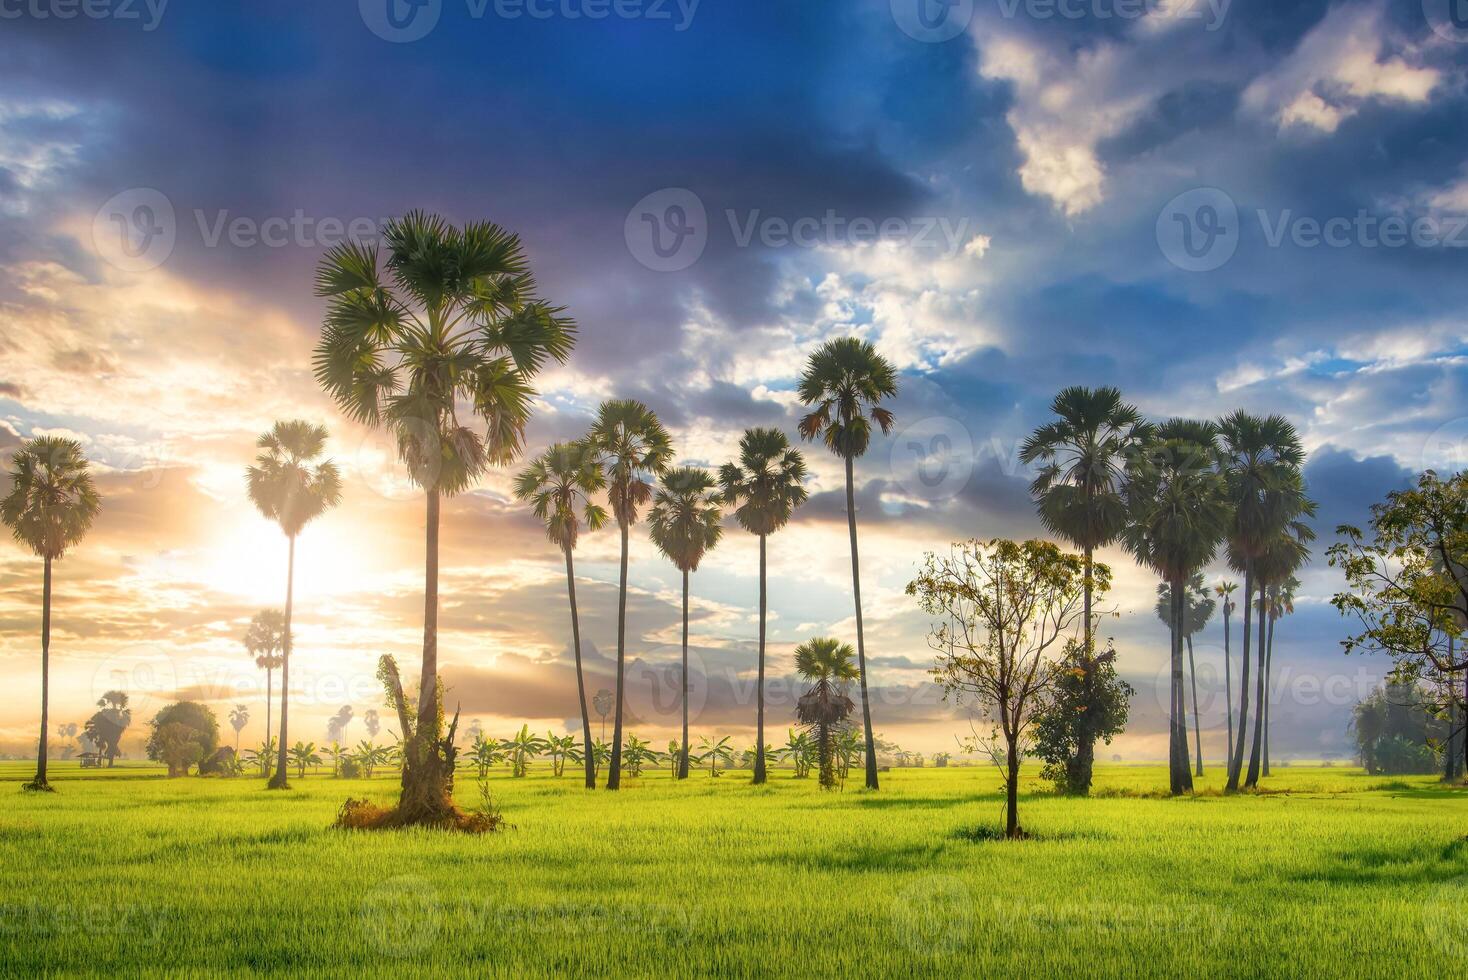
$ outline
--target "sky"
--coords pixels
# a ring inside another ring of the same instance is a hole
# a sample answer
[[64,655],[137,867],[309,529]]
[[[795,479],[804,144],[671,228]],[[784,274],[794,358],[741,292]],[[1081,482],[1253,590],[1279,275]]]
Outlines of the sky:
[[[421,644],[423,504],[383,439],[340,416],[309,371],[324,308],[311,283],[322,252],[344,236],[373,241],[383,220],[418,207],[456,221],[491,220],[520,234],[543,292],[581,326],[571,361],[542,375],[528,450],[580,435],[604,398],[641,398],[669,425],[681,463],[717,467],[751,425],[796,430],[800,365],[820,342],[852,335],[871,341],[901,372],[896,425],[855,467],[874,728],[909,749],[950,752],[974,721],[929,681],[928,620],[904,592],[924,554],[965,538],[1042,536],[1017,450],[1063,385],[1115,385],[1150,418],[1278,411],[1300,427],[1321,540],[1276,642],[1275,755],[1311,759],[1347,753],[1349,708],[1383,676],[1385,660],[1340,652],[1348,628],[1328,602],[1343,583],[1321,556],[1332,531],[1426,467],[1460,467],[1468,449],[1468,276],[1467,23],[1443,0],[844,0],[362,0],[358,3],[0,0],[0,452],[37,433],[69,434],[84,443],[105,502],[91,535],[56,567],[51,712],[54,723],[84,722],[101,692],[121,686],[134,698],[136,727],[179,696],[248,709],[245,745],[265,736],[265,680],[240,642],[251,614],[283,603],[286,543],[244,497],[255,437],[279,418],[322,422],[346,484],[342,505],[309,527],[299,542],[291,736],[324,743],[328,717],[352,705],[347,740],[365,737],[364,713],[383,707],[373,665],[386,652],[416,669]],[[492,733],[566,728],[577,715],[563,564],[529,512],[509,494],[512,466],[444,505],[440,655],[449,701]],[[794,722],[793,646],[817,634],[855,638],[840,463],[809,444],[810,500],[769,544],[769,732],[777,743]],[[693,732],[753,741],[757,540],[732,525],[692,581]],[[672,736],[679,708],[666,683],[679,652],[679,575],[638,530],[632,536],[628,658],[630,728],[658,742]],[[1103,628],[1136,692],[1129,729],[1108,751],[1130,761],[1164,756],[1166,631],[1153,612],[1155,580],[1118,549],[1105,550],[1117,577]],[[7,543],[0,554],[0,752],[33,748],[39,713],[39,560]],[[610,687],[615,652],[616,534],[583,538],[577,580],[591,688]],[[1216,619],[1195,641],[1205,761],[1221,757],[1225,726],[1223,627]]]

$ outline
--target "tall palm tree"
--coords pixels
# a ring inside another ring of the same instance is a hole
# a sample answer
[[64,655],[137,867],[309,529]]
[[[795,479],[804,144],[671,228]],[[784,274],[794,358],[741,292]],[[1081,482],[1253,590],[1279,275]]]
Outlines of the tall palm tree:
[[582,525],[593,532],[603,527],[607,519],[606,511],[589,498],[604,488],[606,480],[595,454],[584,442],[554,444],[517,476],[514,491],[519,499],[531,502],[535,514],[544,524],[548,538],[562,550],[565,561],[579,704],[583,728],[583,754],[585,788],[594,790],[596,777],[583,668],[573,557]]
[[[271,738],[273,712],[273,671],[282,666],[282,654],[285,644],[285,622],[283,612],[273,609],[266,609],[259,612],[252,618],[242,641],[248,653],[254,658],[257,667],[267,673],[267,701],[266,738]],[[266,778],[270,778],[271,768],[267,766],[261,768]]]
[[726,463],[720,469],[719,480],[723,502],[734,509],[735,519],[745,530],[759,536],[759,638],[757,694],[757,737],[753,784],[766,782],[764,726],[767,592],[766,575],[766,538],[787,524],[794,510],[807,499],[805,462],[800,452],[792,447],[783,432],[767,428],[755,428],[745,431],[740,443],[739,461]]
[[[1126,511],[1122,496],[1126,462],[1148,430],[1140,411],[1123,401],[1120,391],[1113,387],[1098,388],[1068,387],[1058,393],[1051,407],[1057,419],[1038,428],[1021,447],[1020,460],[1026,465],[1043,463],[1031,486],[1042,522],[1049,531],[1081,549],[1085,560],[1084,609],[1084,645],[1081,660],[1089,689],[1098,667],[1095,655],[1093,600],[1094,551],[1113,542],[1125,527]],[[1093,767],[1096,732],[1081,730],[1077,751],[1078,784],[1074,789],[1081,794],[1089,792]]]
[[1234,792],[1239,788],[1249,711],[1251,616],[1259,583],[1255,566],[1260,557],[1300,510],[1304,489],[1292,489],[1293,477],[1304,463],[1305,454],[1293,424],[1281,416],[1258,417],[1239,410],[1218,423],[1222,450],[1222,470],[1233,515],[1228,537],[1230,564],[1244,575],[1244,613],[1241,680],[1237,740],[1231,751],[1226,792]]
[[[1185,583],[1182,599],[1182,631],[1187,650],[1189,679],[1192,693],[1195,760],[1195,776],[1204,776],[1204,766],[1201,745],[1201,722],[1197,690],[1196,668],[1193,643],[1193,637],[1205,628],[1216,607],[1215,601],[1208,596],[1201,572],[1197,572]],[[1158,599],[1156,611],[1159,618],[1171,627],[1171,618],[1174,607],[1171,586],[1164,583],[1157,588]]]
[[623,737],[625,638],[629,536],[630,526],[637,521],[640,509],[652,497],[652,486],[648,479],[658,477],[666,470],[673,456],[670,436],[654,412],[642,403],[634,400],[614,400],[602,403],[587,439],[605,471],[609,499],[621,536],[618,618],[617,672],[613,742],[606,788],[613,791],[620,788]]
[[249,719],[249,710],[247,704],[237,704],[231,710],[228,717],[231,725],[236,734],[236,754],[238,754],[240,737],[243,728],[247,726]]
[[650,535],[654,543],[680,570],[682,579],[682,731],[676,767],[677,779],[688,778],[688,711],[689,677],[688,669],[689,581],[691,572],[696,571],[704,555],[717,545],[722,533],[720,510],[713,477],[702,469],[684,466],[665,473],[648,516]]
[[1265,726],[1267,715],[1268,655],[1272,637],[1273,607],[1278,597],[1278,591],[1292,579],[1293,575],[1309,558],[1308,544],[1314,539],[1313,530],[1298,517],[1313,516],[1316,508],[1313,501],[1303,495],[1303,483],[1297,472],[1287,483],[1291,488],[1300,487],[1299,497],[1291,499],[1289,506],[1299,508],[1280,533],[1273,538],[1255,560],[1255,569],[1259,584],[1258,670],[1255,696],[1256,712],[1249,766],[1244,781],[1244,787],[1256,787],[1261,772]]
[[1228,526],[1229,510],[1221,477],[1216,470],[1216,429],[1211,423],[1173,419],[1159,426],[1143,450],[1132,458],[1124,494],[1128,509],[1128,523],[1122,534],[1123,546],[1140,561],[1153,569],[1171,587],[1170,786],[1174,795],[1190,791],[1193,785],[1189,762],[1184,713],[1182,653],[1184,584],[1211,560]]
[[[457,229],[439,217],[415,211],[387,223],[385,271],[380,265],[378,246],[345,242],[327,251],[317,270],[316,292],[330,301],[314,361],[317,380],[352,420],[390,431],[412,481],[424,490],[426,499],[424,637],[416,721],[409,717],[406,701],[391,693],[413,730],[404,730],[404,777],[396,820],[403,823],[439,823],[453,816],[451,750],[443,738],[437,635],[440,498],[469,489],[490,465],[510,463],[520,451],[532,404],[531,380],[548,361],[565,362],[574,344],[576,325],[559,309],[540,300],[519,237],[491,223],[478,221]],[[385,659],[381,665],[390,688],[398,670]],[[459,414],[467,408],[470,425]]]
[[1268,631],[1265,666],[1265,684],[1266,696],[1264,707],[1262,776],[1270,777],[1270,728],[1271,708],[1272,658],[1276,623],[1285,616],[1294,613],[1294,597],[1300,586],[1299,580],[1291,574],[1284,582],[1273,587],[1269,603],[1270,618]]
[[854,704],[846,692],[846,683],[857,678],[857,668],[853,660],[854,652],[851,646],[831,638],[815,638],[796,647],[795,663],[798,674],[813,684],[797,701],[797,718],[802,724],[813,727],[816,734],[819,782],[823,789],[832,789],[836,784],[835,765],[835,733],[854,709]]
[[47,775],[47,744],[49,721],[49,655],[51,624],[52,564],[83,539],[100,509],[100,500],[79,442],[68,438],[43,436],[26,441],[13,453],[9,492],[0,502],[0,520],[12,530],[15,540],[43,559],[43,581],[41,639],[41,706],[40,733],[36,776],[25,788],[41,791],[50,791]]
[[1231,615],[1236,607],[1232,597],[1238,586],[1235,582],[1224,580],[1214,585],[1214,592],[1221,604],[1223,614],[1225,641],[1225,686],[1228,736],[1226,755],[1231,754],[1234,741],[1230,638],[1230,625]]
[[281,654],[282,704],[277,769],[269,784],[270,788],[283,789],[288,787],[288,689],[292,634],[294,559],[297,537],[308,523],[339,503],[341,495],[340,473],[332,460],[320,461],[329,434],[324,427],[300,420],[276,422],[271,430],[258,438],[256,463],[246,469],[248,496],[263,516],[277,523],[288,540],[288,561]]
[[897,373],[891,364],[876,352],[872,344],[855,338],[842,338],[825,343],[811,354],[797,391],[802,402],[814,410],[802,418],[798,428],[803,439],[813,440],[820,436],[828,448],[843,460],[853,583],[860,689],[866,750],[866,788],[878,789],[877,763],[869,699],[862,612],[854,482],[854,460],[864,454],[869,446],[874,422],[884,435],[891,432],[895,417],[879,403],[897,396]]

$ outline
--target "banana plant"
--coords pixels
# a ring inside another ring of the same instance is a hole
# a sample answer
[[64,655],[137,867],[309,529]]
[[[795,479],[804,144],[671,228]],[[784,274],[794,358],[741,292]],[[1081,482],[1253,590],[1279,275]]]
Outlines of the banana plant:
[[[571,760],[572,753],[576,751],[577,741],[575,735],[568,733],[562,736],[558,736],[548,731],[546,739],[546,753],[552,764],[553,774],[556,778],[563,776],[566,761]],[[571,761],[580,762],[580,758]]]
[[470,748],[467,759],[468,763],[476,769],[478,778],[482,780],[487,778],[489,770],[496,764],[505,760],[506,753],[499,740],[486,738],[481,731],[476,736]]
[[707,763],[709,767],[711,777],[716,777],[722,774],[719,767],[721,762],[726,769],[734,765],[734,754],[729,735],[716,740],[704,735],[700,740],[699,752],[695,756],[697,763],[701,766]]
[[512,766],[512,776],[517,777],[524,777],[528,772],[530,761],[545,752],[548,747],[546,740],[537,734],[531,733],[527,723],[516,736],[501,743],[501,748],[506,751]]
[[291,762],[298,770],[298,778],[304,778],[307,766],[315,766],[319,767],[322,763],[322,759],[316,751],[315,743],[306,743],[298,741],[287,751]]
[[277,743],[275,737],[270,737],[256,748],[248,750],[244,753],[246,761],[251,765],[259,768],[264,777],[269,778],[273,770],[277,756]]
[[623,751],[623,762],[627,767],[629,775],[635,778],[641,775],[641,771],[644,766],[650,764],[655,765],[663,758],[662,754],[651,748],[650,743],[642,740],[629,732]]
[[782,748],[783,755],[792,762],[795,770],[795,778],[808,778],[815,754],[815,746],[808,733],[803,731],[798,732],[792,728],[788,732],[787,743]]

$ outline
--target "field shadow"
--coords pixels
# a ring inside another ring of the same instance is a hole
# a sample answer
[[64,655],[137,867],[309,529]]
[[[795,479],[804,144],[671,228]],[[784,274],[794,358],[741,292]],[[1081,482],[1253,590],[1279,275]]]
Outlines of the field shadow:
[[782,852],[763,859],[767,863],[828,870],[857,871],[918,871],[930,868],[943,850],[942,845],[908,845],[900,847],[874,848],[869,847],[817,852]]
[[1396,847],[1365,847],[1355,851],[1338,853],[1333,865],[1292,876],[1292,880],[1306,882],[1327,882],[1346,885],[1386,882],[1407,885],[1437,886],[1461,877],[1468,871],[1468,836],[1453,839],[1434,853],[1424,851],[1420,846],[1408,845]]

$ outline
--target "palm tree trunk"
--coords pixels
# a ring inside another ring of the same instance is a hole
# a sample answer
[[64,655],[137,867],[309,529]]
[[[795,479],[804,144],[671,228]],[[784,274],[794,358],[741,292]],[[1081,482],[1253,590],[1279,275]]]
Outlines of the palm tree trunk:
[[1225,685],[1228,739],[1225,752],[1225,765],[1228,766],[1232,750],[1234,736],[1233,719],[1232,687],[1231,674],[1229,595],[1223,595],[1224,607],[1225,645]]
[[411,739],[406,738],[399,816],[402,823],[437,823],[453,816],[452,777],[442,756],[440,715],[441,709],[437,667],[438,637],[439,544],[441,497],[436,487],[426,492],[425,583],[423,650],[418,716]]
[[832,758],[831,731],[830,724],[823,720],[817,723],[818,751],[818,761],[819,767],[818,782],[823,789],[832,789],[835,784],[835,778]]
[[1263,723],[1265,696],[1265,671],[1266,625],[1267,615],[1265,599],[1267,590],[1262,582],[1259,591],[1260,608],[1257,643],[1258,674],[1256,678],[1255,699],[1255,715],[1249,767],[1244,783],[1245,787],[1257,787],[1261,761]]
[[1204,766],[1201,745],[1201,724],[1197,689],[1196,666],[1192,638],[1190,634],[1186,638],[1188,657],[1188,663],[1192,692],[1194,732],[1195,736],[1196,764],[1195,775],[1201,778],[1204,774]]
[[1178,581],[1171,584],[1173,599],[1173,622],[1171,664],[1173,699],[1172,740],[1173,746],[1173,765],[1172,792],[1177,795],[1191,791],[1193,787],[1187,743],[1186,706],[1184,691],[1182,658],[1183,640],[1183,583]]
[[288,702],[288,689],[289,667],[292,642],[293,587],[295,536],[291,535],[289,539],[287,589],[284,617],[284,633],[282,653],[282,709],[276,773],[269,784],[269,788],[280,789],[288,788],[287,748]]
[[268,744],[272,738],[273,726],[273,668],[267,668],[267,716],[265,746],[267,750],[265,757],[262,761],[263,777],[269,780],[272,770],[272,761],[268,752]]
[[1245,600],[1243,630],[1239,716],[1236,742],[1230,747],[1230,760],[1226,792],[1236,792],[1239,788],[1239,781],[1242,769],[1245,737],[1248,721],[1250,666],[1249,654],[1250,650],[1252,602],[1254,579],[1252,558],[1246,560],[1244,591]]
[[623,731],[625,641],[626,607],[628,568],[629,528],[626,521],[619,521],[621,536],[616,683],[614,731],[608,778],[606,785],[607,790],[618,790],[620,786],[621,755]]
[[759,631],[757,697],[757,739],[754,771],[752,783],[756,785],[765,783],[767,778],[765,761],[764,720],[764,694],[767,598],[766,583],[766,535],[760,534],[759,539],[760,548],[759,557]]
[[52,559],[48,554],[44,559],[43,582],[43,598],[41,678],[41,713],[36,776],[27,788],[38,790],[50,790],[47,772],[48,755],[47,750],[49,715],[49,664],[50,620],[52,589]]
[[877,761],[871,717],[864,644],[864,635],[860,586],[859,559],[854,491],[854,460],[848,456],[845,460],[846,497],[852,568],[860,691],[863,716],[865,747],[866,788],[874,790],[879,788],[877,769]]
[[[1085,574],[1084,585],[1084,640],[1083,667],[1085,671],[1084,686],[1084,703],[1089,706],[1093,703],[1096,666],[1092,610],[1093,600],[1093,549],[1088,546],[1084,549]],[[1077,755],[1074,777],[1070,781],[1070,790],[1077,795],[1088,795],[1092,781],[1094,761],[1095,731],[1087,718],[1081,725],[1077,747]]]
[[568,547],[564,549],[573,635],[573,649],[575,660],[579,705],[583,728],[584,767],[585,789],[595,789],[595,773],[592,742],[590,737],[589,716],[585,690],[581,647],[579,632],[579,616],[576,595],[572,550]]
[[682,573],[682,722],[680,748],[676,771],[676,779],[688,779],[689,750],[688,745],[689,735],[688,706],[690,687],[688,670],[689,588],[689,571],[685,568]]
[[1263,717],[1263,744],[1262,775],[1266,777],[1270,776],[1270,764],[1269,743],[1272,688],[1272,656],[1274,635],[1278,617],[1272,614],[1269,618],[1264,676],[1264,684],[1265,696],[1262,707]]

